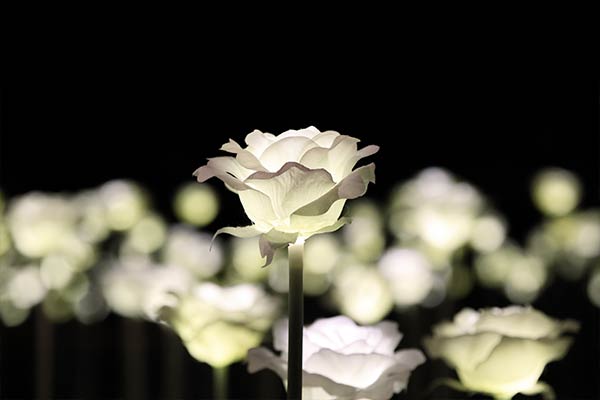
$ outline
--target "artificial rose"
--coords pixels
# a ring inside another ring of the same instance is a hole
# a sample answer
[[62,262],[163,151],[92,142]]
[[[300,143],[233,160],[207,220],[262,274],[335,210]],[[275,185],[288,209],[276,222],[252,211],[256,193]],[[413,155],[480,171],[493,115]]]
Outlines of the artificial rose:
[[497,308],[480,310],[464,309],[455,316],[453,322],[444,322],[434,327],[434,335],[425,339],[425,348],[432,357],[441,358],[456,370],[462,386],[465,390],[485,393],[500,399],[512,398],[517,393],[533,394],[548,390],[548,386],[538,380],[546,364],[564,357],[572,341],[570,337],[561,337],[562,332],[573,332],[578,330],[577,322],[570,320],[560,321],[553,319],[530,307],[511,306],[503,309]]
[[335,231],[345,223],[340,216],[346,200],[363,196],[369,183],[375,180],[374,163],[352,170],[358,161],[377,152],[379,148],[373,145],[357,150],[358,139],[331,131],[321,132],[313,127],[300,130],[289,130],[277,136],[256,130],[246,136],[246,149],[232,140],[222,146],[222,150],[235,154],[235,157],[222,157],[210,158],[207,164],[193,172],[200,183],[212,177],[220,178],[229,189],[238,194],[244,209],[253,226],[224,228],[218,231],[242,237],[261,236],[261,252],[269,264],[275,248],[318,233]]
[[[350,319],[344,316],[331,317],[333,318],[320,319],[304,329],[303,350],[303,397],[308,400],[338,399],[343,400],[368,399],[387,399],[406,388],[411,371],[426,360],[421,351],[413,349],[394,351],[402,337],[395,322],[385,321],[373,326],[358,326]],[[288,328],[286,319],[277,323],[273,329],[275,349],[281,351],[281,356],[277,356],[265,348],[252,349],[248,354],[248,371],[253,373],[266,368],[273,370],[285,381],[287,377]]]
[[175,304],[166,305],[160,312],[161,319],[173,328],[180,337],[190,354],[199,361],[205,362],[216,368],[227,366],[244,358],[250,348],[257,346],[278,315],[279,305],[277,299],[267,295],[259,285],[243,284],[223,288],[213,283],[201,283],[190,294],[179,295]]

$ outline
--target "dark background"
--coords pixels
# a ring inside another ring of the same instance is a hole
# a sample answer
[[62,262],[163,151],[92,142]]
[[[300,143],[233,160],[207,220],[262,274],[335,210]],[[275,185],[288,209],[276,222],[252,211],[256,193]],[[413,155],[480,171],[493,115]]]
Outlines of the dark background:
[[[239,141],[254,128],[274,133],[313,125],[322,130],[332,129],[381,146],[381,150],[373,159],[377,165],[377,183],[368,190],[368,195],[384,201],[393,185],[427,166],[442,166],[479,187],[510,222],[510,236],[520,240],[541,218],[528,197],[531,174],[543,166],[561,166],[579,175],[585,187],[583,208],[599,205],[600,147],[598,124],[598,84],[594,80],[506,75],[421,76],[413,73],[394,80],[375,69],[357,83],[356,76],[336,76],[335,71],[321,81],[279,91],[277,79],[266,85],[262,78],[249,77],[253,87],[228,83],[228,78],[205,76],[204,84],[163,86],[114,84],[92,86],[71,84],[49,87],[10,88],[1,91],[0,188],[8,198],[31,190],[73,191],[96,186],[113,178],[132,178],[150,190],[157,208],[171,220],[170,198],[180,184],[193,181],[191,173],[231,137]],[[164,396],[166,355],[176,346],[157,326],[125,321],[113,316],[101,324],[87,327],[74,322],[54,326],[54,394],[60,398],[118,398],[137,390],[150,398]],[[583,325],[572,350],[562,362],[549,365],[543,377],[555,387],[561,399],[592,399],[600,397],[600,324],[598,311],[585,297],[585,282],[558,282],[533,304],[551,316],[579,319]],[[36,320],[35,315],[18,328],[0,327],[0,388],[6,398],[30,398],[35,394]],[[406,334],[404,345],[417,346],[434,321],[449,317],[464,305],[474,307],[507,305],[506,299],[498,293],[477,289],[463,302],[428,311],[396,316]],[[210,394],[210,370],[183,353],[179,383],[180,395],[190,399]],[[215,184],[223,202],[222,213],[210,228],[247,222],[236,197]],[[256,379],[243,373],[244,365],[233,367],[232,394],[237,397],[252,396],[259,382],[276,382],[267,372]],[[127,381],[132,379],[126,365],[142,365],[141,388],[125,389]],[[441,366],[434,363],[414,377],[423,386]],[[307,322],[328,312],[309,300],[307,304]],[[123,332],[138,338],[134,347],[122,336]]]

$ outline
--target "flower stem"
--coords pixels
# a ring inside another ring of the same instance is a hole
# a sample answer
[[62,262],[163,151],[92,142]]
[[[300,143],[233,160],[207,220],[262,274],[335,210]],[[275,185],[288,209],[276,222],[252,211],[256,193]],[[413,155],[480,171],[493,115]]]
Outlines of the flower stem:
[[223,400],[227,399],[228,391],[228,366],[221,367],[213,367],[213,398],[216,400]]
[[290,245],[288,249],[289,265],[289,302],[288,355],[288,377],[287,396],[288,400],[302,400],[302,355],[303,333],[303,255],[304,243],[300,241]]

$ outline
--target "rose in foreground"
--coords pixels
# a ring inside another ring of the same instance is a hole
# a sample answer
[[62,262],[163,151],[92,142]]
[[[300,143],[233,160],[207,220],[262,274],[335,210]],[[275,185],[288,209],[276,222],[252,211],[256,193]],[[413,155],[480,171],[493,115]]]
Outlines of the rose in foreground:
[[[394,352],[402,337],[395,322],[385,321],[373,326],[358,326],[349,318],[341,316],[330,318],[320,319],[304,329],[303,374],[303,398],[308,399],[337,399],[341,400],[368,399],[387,399],[406,388],[411,371],[426,360],[420,350],[410,349]],[[287,349],[287,320],[280,320],[273,329],[275,349],[281,351],[280,357],[265,348],[252,349],[248,354],[248,371],[253,373],[266,368],[275,371],[285,382],[287,374]]]
[[243,148],[236,142],[232,140],[222,146],[222,150],[235,154],[235,156],[210,158],[207,164],[193,172],[200,183],[212,177],[216,177],[223,181],[228,188],[239,195],[243,208],[253,224],[246,227],[230,227],[221,229],[218,233],[227,233],[241,237],[261,236],[261,252],[269,264],[275,248],[294,242],[299,238],[305,239],[318,233],[335,231],[346,222],[340,216],[346,200],[363,196],[369,183],[375,180],[374,163],[352,170],[358,161],[377,152],[379,147],[373,145],[357,150],[358,139],[331,131],[321,132],[313,127],[300,130],[289,130],[277,136],[256,130],[246,136],[247,147]]
[[216,368],[225,367],[244,358],[249,349],[258,345],[278,314],[279,304],[276,299],[269,296],[258,285],[244,284],[228,287],[222,287],[212,283],[201,283],[191,293],[179,296],[174,304],[162,308],[160,318],[171,326],[181,338],[189,353],[198,361],[205,362]]
[[503,309],[497,308],[485,309],[478,312],[471,309],[464,309],[455,316],[453,322],[444,322],[434,327],[434,335],[425,339],[426,350],[432,357],[441,358],[455,369],[464,389],[488,394],[500,399],[511,398],[518,393],[533,394],[549,390],[548,386],[538,380],[546,364],[564,357],[573,339],[561,335],[565,332],[573,332],[578,330],[577,322],[570,320],[560,321],[553,319],[530,307],[511,306]]

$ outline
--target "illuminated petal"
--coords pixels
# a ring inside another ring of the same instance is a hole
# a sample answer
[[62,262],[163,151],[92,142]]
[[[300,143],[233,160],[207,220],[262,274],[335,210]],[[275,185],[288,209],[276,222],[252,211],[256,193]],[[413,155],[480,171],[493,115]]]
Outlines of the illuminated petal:
[[270,171],[277,171],[288,162],[298,162],[304,154],[304,153],[310,149],[319,146],[308,137],[296,136],[292,136],[280,140],[274,143],[263,152],[259,159],[262,165],[263,165]]
[[287,162],[275,173],[261,172],[257,172],[253,174],[245,180],[245,184],[263,193],[270,198],[273,208],[280,219],[286,219],[296,210],[314,201],[330,190],[335,185],[329,173],[323,169],[315,170],[311,170],[295,162]]
[[472,369],[487,359],[495,348],[502,341],[502,336],[494,333],[481,333],[474,335],[467,335],[450,338],[444,338],[430,337],[425,339],[424,344],[427,351],[432,357],[438,357],[442,358],[451,365],[458,368]]
[[322,197],[294,212],[295,215],[306,216],[311,216],[320,215],[326,213],[333,203],[340,199],[353,199],[362,196],[366,191],[368,184],[375,182],[375,164],[371,164],[358,168],[340,182]]

